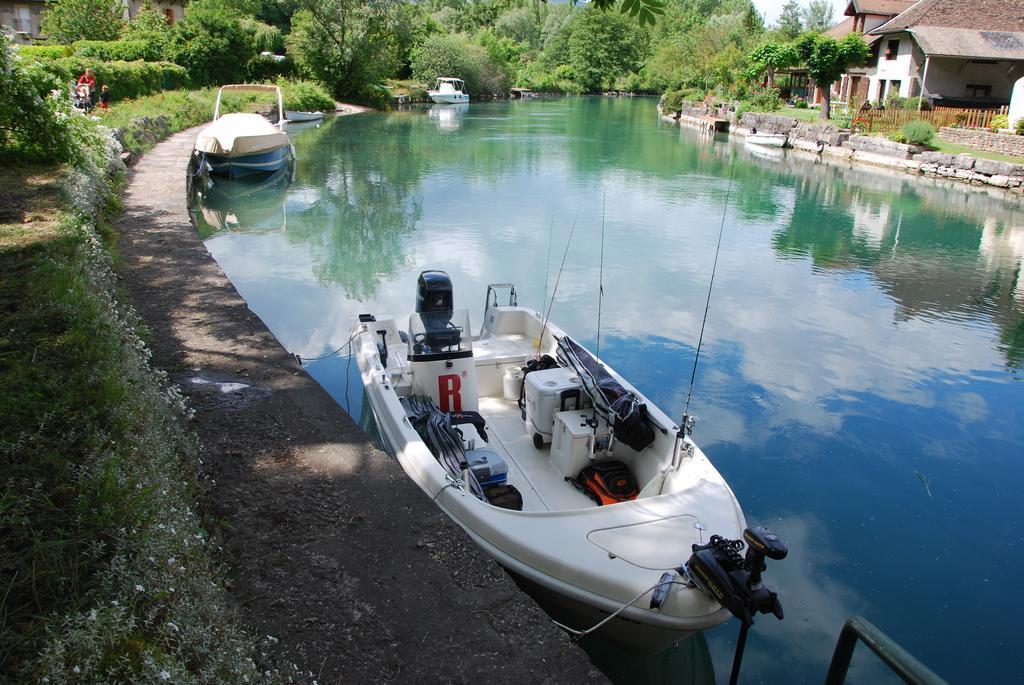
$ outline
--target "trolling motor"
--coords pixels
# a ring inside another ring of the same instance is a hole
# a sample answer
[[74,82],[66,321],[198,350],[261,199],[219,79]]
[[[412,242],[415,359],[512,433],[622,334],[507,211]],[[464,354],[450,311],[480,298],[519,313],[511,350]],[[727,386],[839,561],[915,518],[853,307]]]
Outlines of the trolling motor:
[[[766,567],[765,559],[782,560],[789,554],[786,545],[766,527],[745,528],[742,540],[729,540],[714,534],[707,545],[692,545],[693,554],[685,566],[686,574],[695,585],[727,609],[741,622],[729,685],[737,683],[748,631],[757,613],[772,613],[778,620],[783,620],[783,611],[777,595],[763,585],[761,576]],[[746,556],[740,556],[745,545],[747,549]]]

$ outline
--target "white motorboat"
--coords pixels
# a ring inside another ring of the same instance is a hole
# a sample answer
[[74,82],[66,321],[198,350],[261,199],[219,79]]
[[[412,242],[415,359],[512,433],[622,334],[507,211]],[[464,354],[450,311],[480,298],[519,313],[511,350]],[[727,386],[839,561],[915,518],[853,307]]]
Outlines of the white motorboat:
[[441,104],[453,104],[468,103],[470,98],[468,94],[464,92],[465,87],[464,80],[451,77],[438,77],[434,89],[428,91],[428,95],[433,102]]
[[746,137],[745,142],[752,145],[756,145],[766,147],[781,148],[785,146],[788,138],[787,134],[775,134],[753,133]]
[[[723,623],[731,612],[688,581],[682,565],[715,534],[731,540],[746,536],[744,515],[730,487],[689,435],[632,385],[532,309],[518,306],[512,284],[489,285],[480,335],[471,335],[468,311],[453,309],[451,281],[443,271],[423,271],[417,282],[417,307],[404,331],[391,315],[361,314],[351,340],[371,411],[384,446],[428,497],[469,534],[473,540],[545,603],[569,630],[586,631],[605,621],[595,632],[636,653],[655,653],[690,633]],[[508,305],[497,304],[498,290],[510,290]],[[667,592],[656,608],[650,608],[656,591]]]
[[[272,85],[235,84],[223,86],[219,89],[212,123],[200,132],[196,140],[194,151],[208,167],[211,173],[226,175],[233,178],[259,173],[274,173],[294,162],[294,150],[289,137],[283,130],[287,120],[284,114],[283,100],[280,88]],[[222,98],[226,91],[250,91],[275,93],[277,101],[277,123],[272,123],[259,114],[245,112],[221,114]]]
[[288,121],[293,123],[323,121],[325,114],[319,111],[303,111],[285,110],[285,116]]

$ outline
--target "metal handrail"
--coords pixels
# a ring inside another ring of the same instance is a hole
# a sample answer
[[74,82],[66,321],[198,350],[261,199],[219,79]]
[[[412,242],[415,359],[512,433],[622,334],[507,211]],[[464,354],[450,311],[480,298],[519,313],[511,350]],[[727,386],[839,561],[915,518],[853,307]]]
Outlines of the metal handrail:
[[283,97],[282,92],[279,86],[268,84],[229,84],[220,87],[217,95],[213,120],[215,121],[219,118],[221,105],[222,95],[225,90],[235,91],[271,92],[276,94],[278,107],[278,121],[276,125],[280,128],[287,122],[283,105]]
[[898,676],[905,682],[914,685],[947,685],[946,681],[937,675],[878,628],[862,617],[854,616],[847,620],[838,639],[825,681],[825,685],[842,685],[845,681],[846,676],[858,639],[866,645]]

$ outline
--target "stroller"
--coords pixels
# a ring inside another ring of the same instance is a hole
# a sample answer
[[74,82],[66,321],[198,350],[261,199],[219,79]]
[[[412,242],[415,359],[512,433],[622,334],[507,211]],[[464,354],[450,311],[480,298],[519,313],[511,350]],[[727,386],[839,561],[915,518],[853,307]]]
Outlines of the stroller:
[[88,113],[93,107],[92,100],[88,85],[84,84],[71,84],[70,89],[71,101],[73,109],[83,113]]

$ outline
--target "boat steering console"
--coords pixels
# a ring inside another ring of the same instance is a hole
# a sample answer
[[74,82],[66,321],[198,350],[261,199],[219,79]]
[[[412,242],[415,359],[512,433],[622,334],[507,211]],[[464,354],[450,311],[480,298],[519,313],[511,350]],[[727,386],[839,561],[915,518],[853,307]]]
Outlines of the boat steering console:
[[[766,569],[765,559],[782,560],[788,555],[788,547],[766,527],[745,528],[742,540],[729,540],[717,535],[711,536],[709,544],[692,546],[692,555],[685,566],[685,573],[693,584],[730,611],[741,623],[730,681],[731,685],[737,682],[748,630],[757,613],[772,614],[779,620],[783,619],[783,610],[777,595],[762,584],[762,574]],[[740,553],[746,545],[747,550],[744,557]]]

